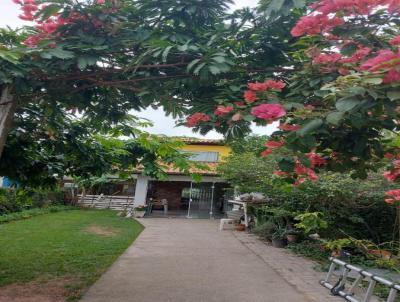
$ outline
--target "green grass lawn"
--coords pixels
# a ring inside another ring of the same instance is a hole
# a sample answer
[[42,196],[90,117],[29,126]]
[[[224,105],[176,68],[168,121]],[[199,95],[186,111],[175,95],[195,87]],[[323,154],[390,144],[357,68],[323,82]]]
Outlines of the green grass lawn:
[[60,277],[67,277],[71,279],[70,283],[66,285],[68,289],[68,299],[73,300],[79,298],[84,290],[99,278],[99,277],[135,239],[144,227],[135,220],[117,217],[116,211],[100,210],[72,210],[63,212],[51,213],[23,220],[0,225],[0,286],[18,282],[27,282],[38,279]]

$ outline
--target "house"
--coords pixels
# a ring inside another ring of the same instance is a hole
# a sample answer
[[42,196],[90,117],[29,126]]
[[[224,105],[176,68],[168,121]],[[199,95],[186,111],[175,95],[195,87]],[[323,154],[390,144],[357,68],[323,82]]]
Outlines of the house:
[[231,150],[222,140],[201,139],[191,138],[180,138],[185,144],[182,148],[182,152],[189,152],[191,160],[199,162],[208,166],[209,170],[196,170],[195,172],[203,176],[200,183],[193,182],[190,176],[183,174],[175,169],[171,168],[167,171],[168,179],[164,181],[157,180],[143,175],[138,172],[134,175],[136,182],[134,197],[135,197],[135,206],[144,205],[151,203],[156,204],[161,201],[167,201],[169,214],[182,216],[195,217],[214,217],[224,213],[226,207],[226,201],[228,196],[231,191],[229,185],[218,174],[216,169],[219,163],[230,154]]

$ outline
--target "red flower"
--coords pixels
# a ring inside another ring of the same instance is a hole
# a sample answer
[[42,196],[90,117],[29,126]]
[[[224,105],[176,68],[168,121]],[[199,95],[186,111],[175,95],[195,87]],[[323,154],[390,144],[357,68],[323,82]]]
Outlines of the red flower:
[[295,166],[295,173],[299,176],[305,177],[311,180],[311,181],[315,181],[319,178],[318,177],[313,169],[305,167],[299,162],[297,162]]
[[248,87],[250,90],[257,91],[264,91],[268,89],[268,86],[264,83],[254,82],[256,83],[248,83]]
[[252,109],[251,114],[257,117],[258,118],[263,119],[269,122],[271,122],[277,120],[282,117],[286,115],[286,112],[283,106],[279,104],[273,103],[275,104],[262,104],[257,106]]
[[257,100],[258,98],[255,92],[251,90],[246,90],[244,93],[244,100],[245,98],[246,102],[251,103]]
[[265,143],[264,146],[269,147],[267,148],[273,149],[282,147],[285,143],[284,141],[279,141],[281,142],[275,141],[269,141]]
[[396,156],[393,154],[388,152],[384,154],[384,157],[388,159],[392,159]]
[[392,45],[399,45],[400,43],[400,36],[396,36],[396,37],[390,40],[389,43]]
[[102,5],[105,4],[105,0],[96,0],[96,4]]
[[273,174],[275,175],[282,176],[286,176],[290,173],[282,171],[277,170],[279,171],[274,171]]
[[203,113],[199,112],[197,112],[188,117],[186,121],[186,126],[189,127],[193,127],[197,126],[200,122],[206,122],[211,120],[211,118],[207,115]]
[[323,31],[327,31],[331,29],[344,23],[343,19],[336,17],[330,18],[324,15],[310,15],[301,17],[295,26],[291,31],[292,36],[297,37],[307,34],[312,35],[318,34]]
[[310,161],[312,167],[316,167],[326,165],[326,160],[319,155],[314,152],[311,152],[306,154]]
[[316,64],[333,64],[337,62],[342,58],[341,54],[336,53],[326,54],[325,55],[324,53],[317,56],[313,59],[313,63]]
[[281,124],[277,127],[280,129],[284,131],[296,131],[302,128],[301,127],[300,125],[283,124]]
[[393,204],[400,201],[400,189],[393,189],[395,190],[390,190],[385,192],[385,195],[389,197],[391,197],[386,199],[385,198],[385,202],[389,204]]
[[400,72],[394,69],[390,70],[385,74],[383,81],[384,84],[387,84],[395,82],[399,82],[400,80]]
[[263,151],[263,153],[262,151],[260,155],[264,157],[265,157],[271,154],[273,151],[272,149],[267,149]]
[[269,88],[278,90],[283,89],[286,85],[287,84],[281,81],[268,80],[263,83]]
[[281,81],[267,80],[265,82],[261,83],[257,82],[253,83],[249,83],[248,86],[249,89],[255,91],[265,91],[269,89],[274,89],[278,90],[283,89],[286,85],[285,83]]
[[233,110],[233,107],[231,106],[227,106],[219,105],[214,112],[215,115],[218,116],[224,116],[229,113]]
[[247,105],[243,102],[234,102],[235,105],[239,107]]
[[395,170],[387,171],[384,172],[383,175],[388,181],[392,182],[396,181],[396,180],[400,175],[400,170],[399,172],[396,168]]
[[381,70],[387,68],[392,67],[398,64],[398,59],[400,59],[400,55],[395,53],[390,50],[385,49],[379,51],[377,56],[368,60],[361,65],[361,70],[370,71],[374,71]]

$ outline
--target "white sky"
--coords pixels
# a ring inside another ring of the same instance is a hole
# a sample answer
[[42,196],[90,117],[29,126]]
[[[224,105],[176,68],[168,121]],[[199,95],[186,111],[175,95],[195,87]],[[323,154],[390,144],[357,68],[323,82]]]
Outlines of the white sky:
[[[152,121],[154,125],[152,128],[146,128],[146,131],[157,134],[162,134],[174,136],[186,136],[205,137],[198,134],[193,133],[190,128],[184,127],[176,127],[175,122],[172,118],[165,115],[162,109],[155,110],[150,108],[139,113],[133,112],[135,114],[141,117],[146,118]],[[24,22],[18,18],[19,11],[19,7],[10,0],[0,0],[0,27],[8,26],[13,27],[23,26]],[[262,135],[271,134],[276,128],[276,124],[265,127],[252,127],[254,133]],[[257,4],[257,0],[236,0],[233,8],[238,8],[246,6],[254,6]],[[204,136],[207,138],[221,138],[223,136],[213,131]]]

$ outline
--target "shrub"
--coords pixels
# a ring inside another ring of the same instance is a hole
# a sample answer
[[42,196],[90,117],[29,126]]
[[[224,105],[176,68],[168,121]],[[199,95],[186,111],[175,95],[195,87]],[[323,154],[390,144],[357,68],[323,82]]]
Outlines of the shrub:
[[38,208],[48,207],[52,205],[62,204],[63,200],[63,193],[60,191],[53,191],[37,189],[19,189],[0,189],[0,215],[3,215],[11,213],[18,212],[29,209]]

